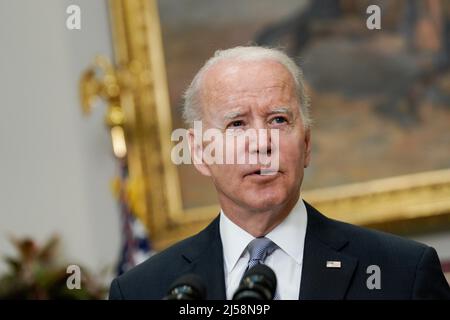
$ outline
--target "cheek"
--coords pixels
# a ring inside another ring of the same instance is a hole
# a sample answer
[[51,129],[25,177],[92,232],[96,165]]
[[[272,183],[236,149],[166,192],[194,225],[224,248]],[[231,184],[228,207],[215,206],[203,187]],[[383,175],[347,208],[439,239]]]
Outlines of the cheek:
[[297,166],[304,162],[304,144],[302,138],[297,135],[288,136],[280,137],[280,143],[279,147],[280,153],[280,163],[281,163],[288,167]]

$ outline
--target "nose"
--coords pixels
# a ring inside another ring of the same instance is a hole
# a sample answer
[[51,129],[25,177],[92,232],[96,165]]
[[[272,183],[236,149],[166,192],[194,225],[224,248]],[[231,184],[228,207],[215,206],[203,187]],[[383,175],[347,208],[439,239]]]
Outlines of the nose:
[[253,129],[255,134],[249,135],[250,139],[249,138],[248,150],[250,154],[255,154],[260,155],[270,156],[272,151],[272,134],[271,130],[263,126],[257,126]]

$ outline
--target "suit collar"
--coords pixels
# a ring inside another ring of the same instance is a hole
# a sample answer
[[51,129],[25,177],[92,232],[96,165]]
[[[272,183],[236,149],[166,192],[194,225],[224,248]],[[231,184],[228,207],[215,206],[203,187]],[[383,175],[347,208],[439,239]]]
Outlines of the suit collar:
[[307,211],[308,217],[307,232],[325,245],[338,251],[342,249],[347,245],[349,241],[348,237],[341,232],[337,227],[334,221],[328,218],[322,214],[308,203],[304,201]]
[[[349,241],[343,234],[339,232],[338,225],[324,216],[311,206],[305,202],[308,214],[308,222],[305,243],[303,262],[302,276],[300,292],[300,299],[344,299],[346,294],[358,262],[356,258],[342,252]],[[340,261],[340,268],[331,268],[327,267],[327,261]]]
[[197,235],[191,239],[192,243],[188,245],[188,249],[181,254],[188,264],[187,267],[179,274],[193,273],[199,275],[204,281],[207,288],[207,300],[226,300],[225,283],[223,265],[223,251],[219,231],[219,216],[213,220],[211,224]]

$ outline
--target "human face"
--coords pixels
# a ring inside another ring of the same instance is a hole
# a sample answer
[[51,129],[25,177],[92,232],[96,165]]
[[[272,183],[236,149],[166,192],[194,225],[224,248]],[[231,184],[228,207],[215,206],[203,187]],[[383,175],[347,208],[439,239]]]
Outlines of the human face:
[[[221,130],[225,136],[227,130],[274,129],[278,131],[279,139],[274,140],[269,133],[267,141],[258,141],[256,148],[246,143],[242,146],[235,146],[235,154],[240,155],[252,153],[258,153],[271,144],[271,156],[279,156],[278,170],[272,175],[262,175],[257,173],[263,166],[256,164],[195,164],[198,171],[207,176],[211,176],[218,193],[219,201],[223,208],[236,208],[248,211],[267,211],[283,207],[297,201],[305,169],[310,164],[310,131],[304,127],[294,83],[292,76],[286,68],[278,62],[270,60],[252,61],[240,61],[224,60],[212,66],[204,75],[200,92],[200,101],[202,108],[203,129],[215,128]],[[189,135],[192,152],[197,152],[199,145],[195,145],[194,132],[192,129]]]

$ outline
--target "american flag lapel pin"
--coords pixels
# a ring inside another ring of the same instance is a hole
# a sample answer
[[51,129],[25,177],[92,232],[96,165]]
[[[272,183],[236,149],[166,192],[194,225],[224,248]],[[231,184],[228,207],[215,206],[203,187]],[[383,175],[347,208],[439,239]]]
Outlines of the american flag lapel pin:
[[327,261],[326,263],[326,267],[329,268],[341,268],[341,261]]

